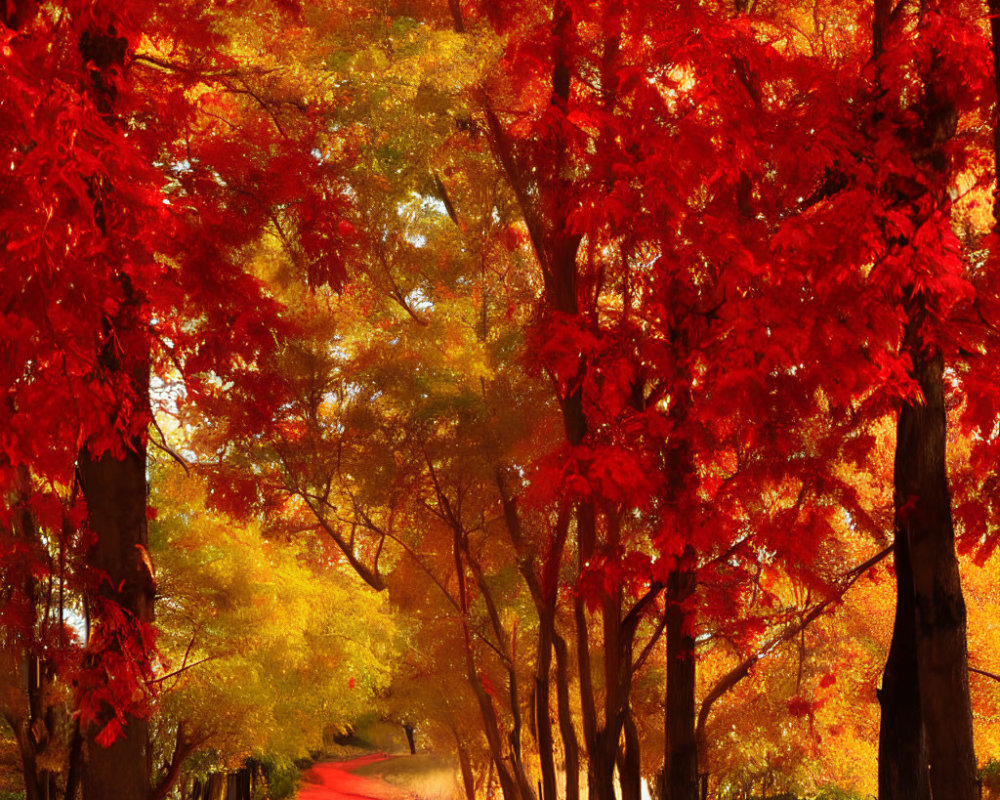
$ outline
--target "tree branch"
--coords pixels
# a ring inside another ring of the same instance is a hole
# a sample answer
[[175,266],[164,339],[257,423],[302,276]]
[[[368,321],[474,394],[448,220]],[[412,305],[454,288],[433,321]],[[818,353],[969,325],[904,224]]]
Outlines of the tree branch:
[[770,639],[756,652],[742,661],[719,679],[706,696],[700,707],[696,727],[696,740],[702,743],[708,717],[713,704],[746,677],[755,665],[781,645],[791,640],[826,611],[829,606],[840,600],[864,573],[887,557],[894,550],[891,545],[843,575],[843,581],[836,591],[824,600],[818,603],[798,620]]

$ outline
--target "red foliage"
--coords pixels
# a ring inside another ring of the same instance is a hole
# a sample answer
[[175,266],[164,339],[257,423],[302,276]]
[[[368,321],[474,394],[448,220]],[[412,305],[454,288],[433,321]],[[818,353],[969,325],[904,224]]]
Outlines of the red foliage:
[[[209,4],[72,1],[55,10],[28,2],[9,2],[0,16],[0,239],[4,257],[0,296],[0,384],[8,388],[0,410],[0,519],[7,523],[23,510],[29,516],[1,546],[3,575],[43,577],[52,567],[32,531],[52,531],[67,555],[58,577],[69,590],[92,595],[93,630],[75,678],[82,722],[112,714],[99,739],[106,744],[117,734],[125,712],[146,713],[154,647],[152,630],[93,594],[100,580],[87,569],[89,537],[74,474],[80,448],[121,459],[133,440],[143,441],[150,418],[150,400],[138,393],[129,376],[153,364],[154,391],[168,408],[190,394],[227,407],[232,386],[256,399],[237,422],[268,414],[280,402],[273,378],[257,366],[281,333],[280,307],[245,268],[245,253],[281,217],[285,226],[302,226],[300,265],[311,285],[339,285],[344,275],[344,248],[350,235],[335,164],[312,156],[321,129],[315,117],[250,88],[253,73],[231,57],[212,17],[220,11]],[[5,595],[1,612],[5,625],[24,631],[33,650],[50,651],[66,634],[39,615],[28,590],[21,597]],[[17,470],[24,468],[30,477],[15,489]],[[245,495],[226,499],[233,507],[249,502]],[[153,47],[164,58],[136,52]],[[286,11],[299,14],[299,4],[287,3]]]
[[[926,309],[921,340],[957,361],[966,353],[981,353],[977,372],[962,373],[971,393],[965,416],[992,443],[997,409],[987,382],[996,378],[986,329],[972,309],[996,309],[993,269],[970,269],[966,248],[953,230],[950,201],[934,182],[975,165],[983,98],[992,92],[990,54],[976,8],[964,2],[921,18],[921,36],[899,37],[873,73],[868,13],[859,7],[850,33],[841,31],[837,54],[797,49],[800,33],[780,9],[736,16],[699,2],[602,4],[567,2],[551,7],[514,2],[482,4],[482,15],[507,35],[508,47],[488,91],[499,112],[493,136],[511,183],[531,198],[528,223],[545,282],[529,343],[529,367],[549,377],[566,423],[567,441],[536,463],[527,491],[536,506],[571,500],[597,509],[597,543],[577,580],[589,604],[645,577],[646,561],[621,558],[621,552],[661,556],[660,571],[669,571],[690,544],[704,576],[699,613],[711,618],[736,614],[755,579],[747,564],[765,556],[820,592],[833,576],[823,555],[846,516],[858,529],[877,530],[857,492],[832,469],[838,461],[865,466],[876,442],[865,426],[920,394],[901,341],[913,297]],[[933,102],[919,76],[933,67],[936,90],[956,109],[960,133],[946,145],[947,170],[926,157],[925,107]],[[983,509],[963,508],[973,540],[983,542]]]

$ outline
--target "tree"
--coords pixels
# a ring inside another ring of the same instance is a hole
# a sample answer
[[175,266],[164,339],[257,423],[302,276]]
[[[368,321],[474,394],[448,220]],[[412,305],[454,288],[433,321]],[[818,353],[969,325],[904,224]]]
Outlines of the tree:
[[[147,796],[149,789],[146,725],[153,660],[152,610],[153,578],[147,545],[146,453],[151,369],[184,374],[188,393],[234,380],[256,381],[255,356],[272,345],[276,308],[242,267],[243,252],[267,226],[296,225],[305,220],[295,206],[299,191],[280,181],[257,184],[268,163],[315,176],[313,212],[329,211],[330,228],[313,225],[298,262],[316,285],[340,279],[335,219],[344,199],[329,190],[333,169],[309,156],[314,129],[296,106],[296,126],[281,124],[287,110],[239,68],[208,8],[192,23],[170,5],[71,3],[56,13],[35,2],[7,3],[3,12],[3,148],[5,163],[2,209],[5,265],[4,385],[10,387],[3,412],[7,438],[3,464],[5,526],[18,516],[21,540],[32,530],[32,562],[13,562],[14,574],[38,575],[85,598],[89,635],[75,681],[83,747],[72,747],[67,790],[71,797],[81,774],[84,797]],[[15,621],[10,630],[26,656],[45,659],[45,675],[73,668],[40,634],[65,642],[61,604],[57,625],[50,606],[36,619]],[[11,604],[37,606],[34,583]],[[134,52],[139,42],[178,59]],[[241,142],[230,130],[255,131]],[[58,571],[47,556],[59,552]]]
[[[913,91],[914,98],[902,104],[897,98],[879,108],[881,137],[895,136],[892,158],[885,163],[882,197],[899,220],[896,237],[888,240],[882,265],[891,275],[905,321],[899,350],[911,364],[918,397],[904,402],[898,419],[895,472],[897,607],[893,638],[882,686],[883,723],[880,750],[880,797],[973,796],[977,795],[966,638],[966,613],[959,575],[946,464],[945,360],[954,352],[948,340],[963,335],[945,327],[957,304],[970,300],[971,288],[964,280],[960,246],[951,229],[949,188],[955,163],[946,148],[956,134],[961,107],[974,98],[976,90],[956,84],[957,57],[948,44],[960,38],[981,48],[981,38],[953,8],[922,6],[911,33],[905,35],[889,4],[875,3],[874,42],[878,86],[889,87],[888,97],[899,98],[896,92]],[[899,69],[904,62],[915,65],[907,80]],[[895,109],[910,107],[906,118]]]
[[330,574],[328,553],[321,543],[268,541],[254,524],[243,526],[205,509],[204,483],[170,463],[156,465],[153,484],[157,518],[151,525],[151,551],[158,563],[158,646],[169,667],[156,679],[162,690],[153,720],[155,763],[165,765],[156,776],[156,796],[164,798],[175,781],[186,782],[189,773],[237,767],[252,754],[292,758],[304,758],[322,742],[324,727],[347,724],[364,713],[389,683],[398,635],[384,604],[354,576]]

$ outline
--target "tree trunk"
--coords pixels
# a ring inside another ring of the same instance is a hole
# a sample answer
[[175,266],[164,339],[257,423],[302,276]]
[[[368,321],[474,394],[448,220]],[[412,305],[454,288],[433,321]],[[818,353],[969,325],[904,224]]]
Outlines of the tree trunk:
[[[79,473],[82,488],[87,501],[89,526],[98,539],[89,554],[89,566],[108,576],[108,580],[102,581],[101,595],[117,603],[132,619],[127,624],[147,624],[152,621],[153,593],[151,578],[141,559],[139,548],[144,552],[147,545],[146,511],[145,442],[136,439],[131,442],[132,447],[120,461],[108,452],[95,459],[84,449],[80,456]],[[110,746],[102,747],[95,739],[101,728],[93,723],[84,732],[84,749],[81,776],[83,800],[105,800],[109,798],[147,798],[150,792],[150,757],[147,720],[126,713],[126,722],[122,732]]]
[[[148,565],[146,509],[147,504],[145,423],[148,418],[149,374],[148,345],[144,337],[145,322],[141,316],[142,298],[137,295],[124,272],[118,276],[125,300],[114,319],[107,321],[98,358],[101,376],[119,402],[104,422],[107,429],[85,443],[78,458],[78,476],[87,507],[89,529],[96,538],[86,557],[99,582],[98,596],[118,604],[125,615],[127,627],[148,625],[153,619],[153,579]],[[151,768],[147,720],[126,713],[123,729],[113,743],[103,748],[95,739],[103,726],[91,723],[84,732],[81,778],[83,800],[125,799],[144,800],[149,796]],[[124,68],[128,42],[110,26],[85,29],[79,40],[79,50],[89,77],[88,94],[108,124],[115,124],[116,84]],[[103,231],[108,217],[106,204],[114,202],[103,186],[91,185],[95,222]],[[109,432],[119,440],[92,452],[97,440]]]
[[[151,624],[153,617],[153,579],[148,561],[146,457],[146,444],[144,431],[125,441],[125,451],[120,458],[110,451],[94,457],[87,444],[81,451],[78,466],[79,481],[87,504],[88,524],[96,539],[88,554],[88,564],[100,578],[99,596],[118,605],[127,618],[121,636],[136,637],[136,627]],[[104,747],[95,741],[102,725],[91,723],[83,733],[84,738],[81,781],[83,800],[104,800],[108,798],[148,798],[151,768],[147,720],[127,713],[123,730],[110,746]],[[120,354],[109,344],[101,359],[106,369],[113,374],[125,370],[137,404],[145,402],[148,395],[148,360],[134,353],[143,353],[144,342],[126,308],[118,318],[126,320],[110,340],[132,362],[122,363]],[[110,718],[108,711],[101,722]]]
[[225,774],[216,772],[210,775],[206,787],[206,800],[224,800],[223,796],[225,785]]
[[68,767],[64,800],[75,800],[79,791],[82,756],[83,739],[79,719],[74,724],[70,743],[68,759]]
[[[588,800],[598,800],[597,788],[602,782],[595,770],[599,768],[598,745],[599,732],[597,726],[596,695],[592,677],[590,631],[583,597],[578,591],[573,598],[576,635],[576,650],[579,684],[580,706],[586,752],[588,756]],[[577,569],[578,580],[582,575],[585,565],[592,556],[595,548],[596,530],[595,510],[592,503],[581,501],[577,504],[577,534],[578,538]],[[572,430],[569,417],[564,414],[568,432]],[[574,445],[582,438],[582,434],[578,439],[569,438]],[[608,777],[609,786],[612,778]]]
[[621,800],[641,800],[641,756],[639,735],[631,711],[626,715],[623,727],[624,739],[623,745],[619,753],[618,765]]
[[590,800],[616,800],[615,791],[615,775],[617,744],[609,744],[609,738],[605,729],[600,729],[596,746],[590,749],[590,764],[588,786],[588,796]]
[[546,615],[540,615],[534,697],[535,701],[535,726],[541,775],[541,800],[557,800],[556,778],[554,758],[554,738],[552,722],[550,716],[550,673],[552,656],[554,624],[554,616],[546,610]]
[[556,655],[557,681],[557,705],[560,731],[563,745],[566,775],[565,780],[565,800],[580,800],[580,786],[579,745],[574,725],[569,693],[569,661],[568,648],[564,639],[557,632],[552,640]]
[[878,765],[879,800],[930,800],[927,766],[928,762],[920,700],[916,639],[916,620],[909,547],[905,535],[897,530],[893,555],[897,585],[897,603],[890,649],[878,697],[881,708]]
[[456,527],[453,548],[458,586],[460,621],[464,642],[466,677],[476,698],[492,761],[495,765],[504,800],[535,800],[516,753],[506,751],[513,750],[511,738],[506,741],[508,748],[504,748],[505,738],[502,734],[500,721],[493,700],[487,691],[477,668],[472,637],[468,621],[468,599],[465,570],[462,556],[463,548],[459,531]]
[[[144,643],[136,639],[139,629],[153,621],[154,586],[148,556],[146,457],[146,441],[144,429],[124,442],[121,456],[110,451],[92,455],[89,441],[80,452],[77,473],[87,506],[88,526],[96,538],[88,553],[88,565],[99,578],[98,598],[115,603],[126,618],[108,646],[120,650],[123,637],[133,639],[132,648],[141,649]],[[151,759],[147,720],[126,712],[124,728],[107,748],[95,741],[103,725],[112,715],[107,708],[97,724],[89,724],[83,734],[81,781],[83,800],[104,800],[108,798],[148,798],[150,794]],[[134,297],[121,308],[99,361],[111,376],[125,375],[138,414],[144,414],[140,404],[148,402],[149,366],[139,322],[134,317],[137,303]],[[114,624],[101,619],[98,611],[96,625]],[[124,653],[125,658],[135,658],[134,653]]]
[[452,730],[456,743],[456,747],[462,779],[463,786],[466,800],[475,800],[476,796],[474,776],[472,768],[471,759],[468,750],[465,746],[462,739],[457,730],[453,728]]
[[616,800],[615,783],[615,772],[621,734],[625,718],[629,711],[629,694],[631,663],[623,643],[621,611],[623,599],[622,592],[619,588],[603,596],[601,609],[603,638],[604,704],[604,725],[598,732],[596,747],[590,751],[590,759],[595,780],[590,796],[599,800]]
[[42,796],[36,757],[35,746],[28,718],[14,719],[9,716],[5,719],[15,734],[19,751],[26,800],[41,800]]
[[[907,320],[901,351],[911,359],[913,375],[923,395],[923,403],[903,404],[898,420],[894,473],[896,557],[899,607],[882,694],[883,709],[894,716],[883,717],[880,744],[880,789],[886,798],[927,796],[923,785],[929,782],[929,795],[940,800],[974,800],[978,796],[968,675],[965,608],[956,556],[946,464],[947,419],[944,398],[944,360],[925,324],[937,313],[925,305],[926,299],[913,285],[905,290]],[[899,196],[900,203],[918,224],[926,220],[927,211],[948,213],[950,207],[947,144],[955,135],[958,115],[946,74],[940,68],[939,45],[931,43],[929,59],[922,71],[921,125],[911,146],[926,179],[914,197]],[[889,29],[891,3],[875,0],[873,38],[875,59],[882,55]],[[921,4],[921,12],[943,8],[943,3]],[[924,740],[915,740],[921,720]]]
[[923,314],[918,308],[907,325],[906,347],[925,400],[924,404],[904,406],[899,416],[894,477],[897,508],[897,539],[905,537],[911,559],[918,679],[917,683],[926,739],[932,797],[977,800],[977,789],[966,636],[966,614],[955,547],[945,456],[947,430],[944,397],[943,355],[926,355],[919,332]]
[[667,677],[665,703],[665,759],[661,782],[662,800],[699,800],[695,699],[696,665],[693,620],[683,604],[694,593],[696,577],[689,565],[694,559],[693,547],[687,546],[680,562],[668,579],[666,621]]

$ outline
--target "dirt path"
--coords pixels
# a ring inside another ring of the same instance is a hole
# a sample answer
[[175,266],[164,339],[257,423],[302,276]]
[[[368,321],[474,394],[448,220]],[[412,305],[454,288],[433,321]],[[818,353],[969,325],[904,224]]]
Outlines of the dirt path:
[[297,800],[411,800],[413,795],[380,779],[353,774],[353,770],[359,767],[388,759],[385,754],[377,753],[344,761],[321,763],[314,766],[303,775]]

